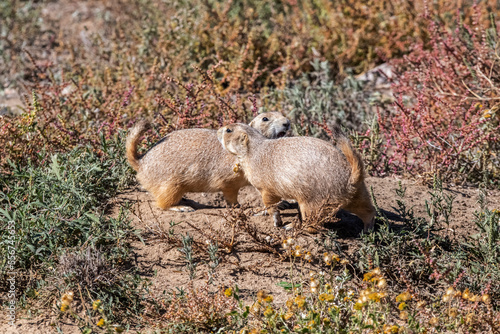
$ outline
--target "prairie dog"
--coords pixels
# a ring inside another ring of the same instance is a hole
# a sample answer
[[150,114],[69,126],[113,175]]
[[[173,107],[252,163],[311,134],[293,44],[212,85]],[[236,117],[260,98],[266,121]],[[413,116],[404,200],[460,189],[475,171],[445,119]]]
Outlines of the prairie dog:
[[[183,206],[176,206],[186,192],[222,192],[228,204],[236,206],[238,192],[240,188],[249,184],[242,171],[238,169],[237,158],[223,149],[217,138],[217,131],[208,129],[190,129],[174,131],[162,139],[140,157],[137,151],[137,145],[141,136],[150,125],[142,120],[130,132],[127,138],[126,147],[127,158],[130,164],[137,172],[137,178],[140,184],[155,197],[157,206],[162,209],[169,209],[177,211],[194,211],[191,207]],[[267,112],[259,115],[249,124],[269,138],[276,138],[285,136],[290,127],[290,121],[279,112]]]
[[[342,208],[358,216],[363,221],[365,232],[373,228],[375,211],[373,206],[364,181],[364,170],[361,158],[353,149],[348,139],[343,136],[339,138],[337,146],[316,138],[306,137],[291,137],[269,140],[254,129],[244,124],[231,124],[218,130],[218,139],[226,150],[236,156],[249,182],[260,191],[265,206],[269,207],[283,199],[294,199],[298,202],[303,219],[317,212],[325,204],[331,204],[338,210]],[[271,207],[270,212],[277,227],[281,225],[279,211]]]

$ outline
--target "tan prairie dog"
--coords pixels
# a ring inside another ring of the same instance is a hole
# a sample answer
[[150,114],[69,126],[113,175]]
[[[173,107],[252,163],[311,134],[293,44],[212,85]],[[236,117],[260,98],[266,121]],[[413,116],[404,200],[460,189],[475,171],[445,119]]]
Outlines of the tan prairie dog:
[[[364,181],[364,170],[361,158],[353,149],[348,139],[341,135],[336,146],[322,140],[310,137],[291,137],[269,140],[254,129],[244,124],[231,124],[218,130],[218,137],[225,149],[236,156],[249,182],[260,191],[265,206],[270,207],[270,212],[276,226],[282,225],[278,210],[272,206],[282,199],[294,199],[299,203],[302,219],[319,212],[322,206],[327,204],[335,210],[344,209],[360,217],[364,224],[364,230],[367,231],[373,228],[375,211]],[[313,226],[309,231],[313,232],[317,230]]]
[[[189,206],[176,206],[186,192],[222,192],[228,204],[236,206],[238,192],[240,188],[249,184],[242,171],[238,169],[237,158],[223,149],[217,138],[217,130],[194,128],[172,132],[158,142],[141,157],[137,151],[137,145],[142,135],[150,125],[142,120],[130,132],[127,138],[126,152],[129,163],[137,172],[137,179],[144,188],[153,195],[159,208],[180,211],[195,211]],[[290,127],[290,121],[279,112],[266,112],[258,115],[249,125],[268,138],[276,138],[285,136]]]

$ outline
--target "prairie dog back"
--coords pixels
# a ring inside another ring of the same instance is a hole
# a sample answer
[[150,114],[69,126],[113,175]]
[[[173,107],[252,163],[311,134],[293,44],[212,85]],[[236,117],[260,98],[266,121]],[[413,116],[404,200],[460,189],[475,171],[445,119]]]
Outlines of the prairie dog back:
[[266,186],[270,186],[284,198],[292,198],[298,200],[305,199],[320,206],[326,198],[340,198],[349,191],[349,179],[351,172],[351,167],[340,150],[336,147],[322,140],[308,137],[292,137],[279,139],[272,141],[265,141],[256,149],[258,158],[249,162],[249,170],[267,170],[264,176],[249,172],[247,176],[249,182],[257,188]]

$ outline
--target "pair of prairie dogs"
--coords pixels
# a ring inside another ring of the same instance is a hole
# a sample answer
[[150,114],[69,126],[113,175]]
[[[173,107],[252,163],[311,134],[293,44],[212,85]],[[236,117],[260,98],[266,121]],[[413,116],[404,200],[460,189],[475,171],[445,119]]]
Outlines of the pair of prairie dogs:
[[[365,232],[373,228],[375,211],[364,181],[364,170],[361,158],[353,149],[348,139],[343,136],[339,137],[336,146],[319,139],[308,137],[284,137],[290,127],[290,121],[279,112],[260,113],[249,125],[237,123],[226,126],[218,130],[194,129],[174,131],[162,139],[143,155],[139,156],[137,152],[137,145],[140,138],[149,125],[145,122],[140,122],[129,132],[126,147],[128,161],[137,172],[137,177],[141,185],[155,197],[158,207],[180,211],[194,211],[190,207],[176,206],[186,192],[222,192],[229,205],[236,205],[239,188],[250,184],[256,187],[261,193],[264,205],[269,207],[275,226],[281,226],[281,219],[274,205],[283,199],[293,199],[298,202],[303,220],[314,214],[327,204],[337,210],[343,208],[363,219]],[[316,230],[310,227],[311,233]]]

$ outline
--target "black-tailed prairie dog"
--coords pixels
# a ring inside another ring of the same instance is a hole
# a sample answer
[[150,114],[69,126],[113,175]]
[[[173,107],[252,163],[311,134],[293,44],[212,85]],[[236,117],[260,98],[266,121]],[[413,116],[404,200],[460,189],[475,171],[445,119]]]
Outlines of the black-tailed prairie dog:
[[[360,217],[364,224],[364,231],[373,229],[375,211],[365,184],[363,164],[360,155],[353,150],[348,139],[342,136],[338,140],[337,147],[323,140],[310,137],[291,137],[269,140],[254,129],[244,124],[231,124],[218,130],[218,138],[226,150],[235,155],[249,182],[261,192],[264,205],[269,208],[276,226],[282,225],[278,210],[272,206],[282,199],[293,199],[297,200],[303,219],[319,211],[325,204],[338,210],[342,208]],[[309,231],[315,231],[314,227]]]
[[[180,211],[194,211],[190,206],[176,206],[186,192],[222,192],[228,204],[233,205],[237,204],[237,196],[240,188],[249,184],[242,171],[238,169],[236,157],[224,150],[217,138],[217,130],[195,128],[175,131],[167,135],[141,156],[137,153],[137,145],[142,135],[150,125],[143,120],[132,128],[127,138],[126,149],[128,161],[137,172],[137,179],[144,188],[153,195],[159,208]],[[269,138],[276,138],[285,136],[290,127],[290,121],[279,112],[270,112],[260,114],[249,124]]]

